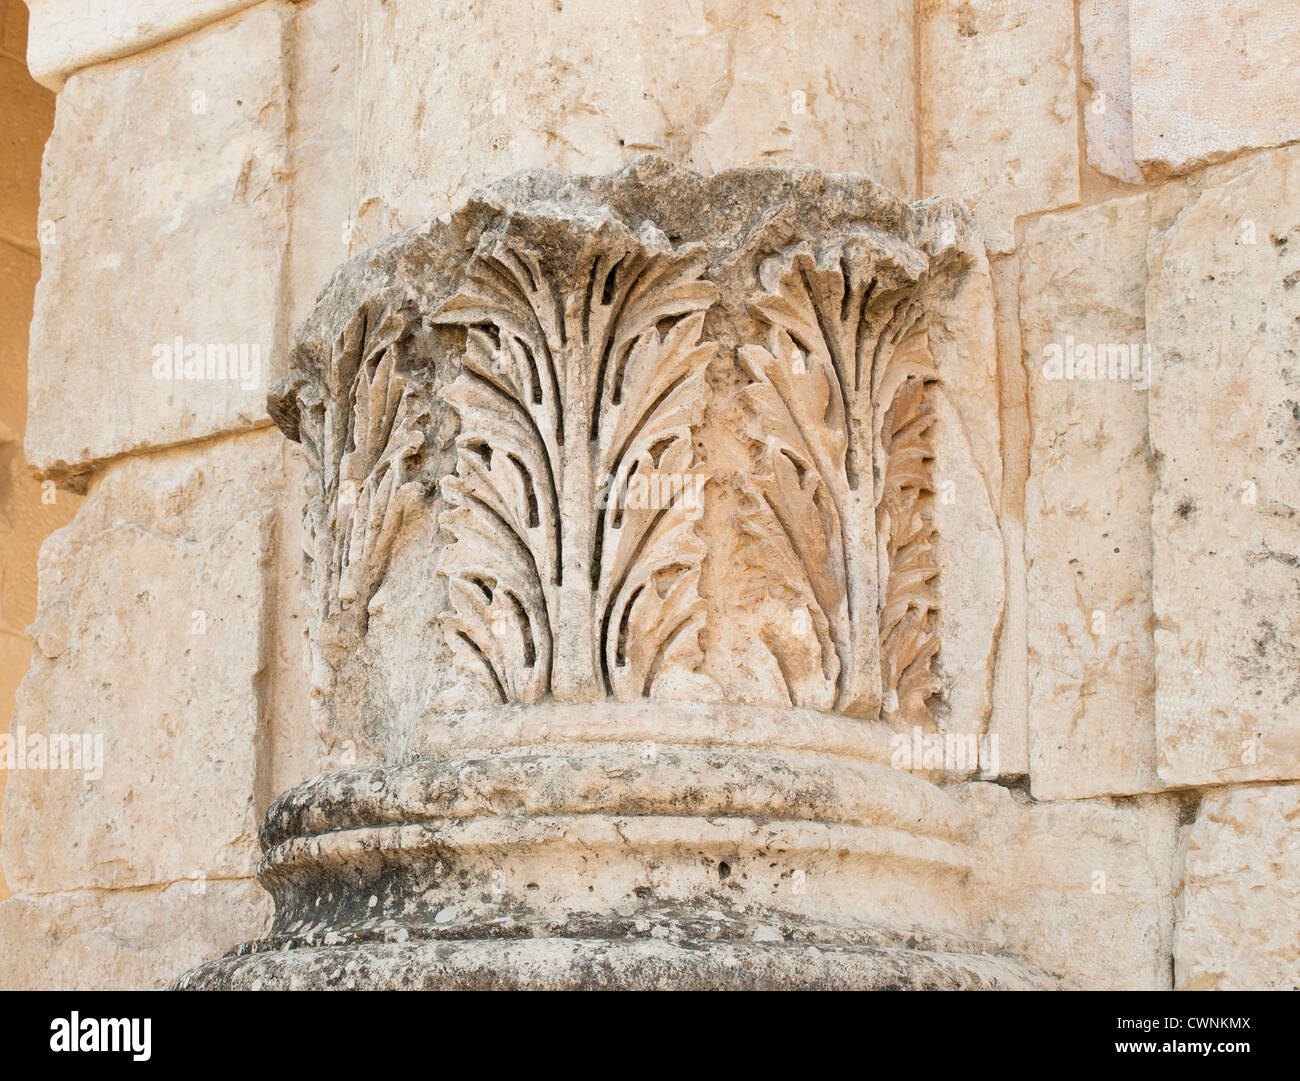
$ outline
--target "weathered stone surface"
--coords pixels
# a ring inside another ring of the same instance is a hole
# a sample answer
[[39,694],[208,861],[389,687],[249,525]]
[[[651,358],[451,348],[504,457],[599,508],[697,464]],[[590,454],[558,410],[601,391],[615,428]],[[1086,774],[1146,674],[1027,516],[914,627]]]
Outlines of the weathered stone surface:
[[190,32],[258,3],[260,0],[187,0],[183,5],[167,0],[26,0],[31,11],[31,46],[28,51],[28,63],[34,78],[53,90],[60,91],[72,71],[145,50]]
[[1027,395],[1027,373],[1022,359],[1019,294],[1019,260],[1015,255],[993,261],[990,268],[995,301],[995,330],[998,356],[996,381],[999,393],[999,418],[1002,431],[1001,456],[1003,477],[1000,520],[1003,537],[1006,599],[1003,619],[999,631],[993,683],[993,703],[988,728],[990,738],[997,736],[1000,773],[1008,778],[1028,774],[1028,689],[1027,656],[1028,612],[1025,560],[1025,490],[1028,468],[1030,434]]
[[264,724],[261,736],[261,762],[254,800],[259,813],[282,791],[342,763],[326,758],[325,733],[318,728],[312,711],[308,637],[311,603],[303,583],[304,563],[303,507],[306,500],[305,463],[300,449],[286,444],[278,480],[282,487],[275,514],[271,562],[266,571],[273,586],[265,618],[266,633],[260,688]]
[[102,776],[90,781],[83,770],[28,768],[11,773],[6,794],[4,864],[11,888],[23,892],[148,885],[204,873],[213,878],[248,875],[254,853],[263,628],[271,600],[265,583],[274,512],[281,495],[282,441],[276,432],[263,432],[190,450],[126,461],[104,472],[72,524],[49,538],[41,553],[41,607],[32,631],[36,646],[31,669],[19,693],[13,727],[42,742],[55,733],[102,736]]
[[1186,830],[1181,846],[1182,879],[1177,897],[1174,943],[1175,987],[1184,990],[1300,990],[1300,806],[1300,784],[1216,789],[1206,794],[1193,824]]
[[[611,940],[559,937],[552,927],[535,937],[447,942],[376,941],[365,946],[299,947],[284,952],[246,953],[226,961],[211,962],[185,975],[168,989],[247,990],[703,990],[1045,990],[1042,978],[1007,956],[961,953],[958,944],[917,935],[893,939],[881,938],[850,946],[815,938],[818,929],[776,919],[751,929],[751,939],[703,940],[681,937],[685,919],[654,922],[651,936],[631,932],[652,927],[650,919],[624,922]],[[707,914],[695,927],[707,926],[712,918]]]
[[1133,157],[1132,102],[1129,47],[1129,0],[1079,0],[1078,13],[1082,55],[1082,81],[1091,92],[1083,114],[1088,162],[1101,172],[1131,184],[1140,184],[1144,178]]
[[[30,663],[32,648],[29,638],[0,630],[0,718],[4,719],[0,726],[0,732],[9,732],[8,719],[12,717],[15,696],[18,686]],[[10,895],[1,860],[0,862],[0,901]],[[8,770],[0,768],[0,801],[2,801],[9,774]],[[0,847],[3,843],[3,814],[0,806]]]
[[359,4],[354,0],[312,0],[294,5],[289,32],[289,65],[292,75],[292,114],[290,158],[294,180],[292,184],[289,299],[290,326],[295,326],[309,314],[313,302],[337,265],[348,255],[354,232],[352,199],[355,173],[357,105],[356,101]]
[[[1026,490],[1026,556],[1028,567],[1031,779],[1035,798],[1060,798],[1151,791],[1155,787],[1154,648],[1152,633],[1150,514],[1153,471],[1148,443],[1144,311],[1146,196],[1139,196],[1036,220],[1026,230],[1021,259],[1020,304],[1032,434],[1030,469]],[[1111,367],[1113,346],[1125,351]]]
[[270,897],[252,880],[195,880],[131,891],[78,891],[32,896],[14,896],[0,906],[0,990],[149,990],[162,988],[175,974],[205,957],[219,954],[265,927],[271,909]]
[[934,394],[935,425],[933,478],[936,494],[931,510],[934,524],[933,552],[936,565],[945,568],[934,583],[940,649],[933,666],[940,685],[938,710],[944,730],[983,733],[990,724],[995,657],[1005,602],[1004,553],[1000,519],[1003,490],[997,341],[992,280],[981,252],[976,269],[949,301],[936,304],[929,315],[928,344],[945,385]]
[[[332,773],[284,794],[273,806],[263,828],[264,880],[276,898],[277,917],[264,938],[181,979],[180,986],[559,987],[594,986],[1027,987],[1051,982],[988,943],[961,933],[971,912],[953,901],[970,875],[973,826],[949,793],[861,754],[872,738],[861,723],[842,726],[857,760],[804,754],[769,739],[757,755],[744,746],[755,734],[736,724],[732,746],[682,746],[678,734],[719,714],[691,703],[617,712],[621,732],[629,720],[662,721],[663,744],[598,748],[545,729],[616,716],[606,704],[524,710],[522,731],[512,733],[504,711],[483,717],[482,734],[514,745],[471,755],[437,753],[403,765]],[[770,710],[775,739],[794,739],[833,720],[822,715]],[[697,959],[693,975],[681,970],[690,955]]]
[[[556,5],[426,5],[366,3],[362,7],[355,251],[447,211],[484,183],[523,168],[546,167],[575,172],[606,172],[640,153],[657,152],[705,173],[743,165],[811,163],[828,170],[861,172],[906,198],[915,196],[912,2],[903,0],[862,4],[838,0],[727,0],[702,6],[644,4],[633,9],[596,0],[572,0]],[[411,71],[424,73],[414,86]]]
[[[1296,986],[1297,662],[1296,150],[1258,149],[1295,135],[1295,48],[1284,4],[1159,0],[924,0],[498,5],[341,0],[39,0],[32,55],[64,97],[48,163],[44,269],[32,395],[41,468],[72,485],[97,472],[86,512],[47,547],[36,657],[18,724],[31,733],[104,730],[106,775],[14,770],[1,847],[23,893],[0,912],[0,984],[149,986],[244,941],[190,980],[205,986],[1168,987]],[[50,521],[22,464],[26,295],[36,278],[35,133],[12,123],[1,98],[0,238],[0,733],[29,647],[35,537]],[[259,343],[260,387],[154,384],[152,346]],[[1042,379],[1045,347],[1150,346],[1169,380],[1148,398],[1138,379]],[[896,740],[931,726],[950,740],[1000,738],[996,760],[903,764]],[[277,454],[261,397],[285,360],[266,355],[304,315],[297,380],[275,394],[274,415],[302,445]],[[627,481],[699,477],[698,505],[638,506],[603,470]],[[282,906],[274,926],[250,881],[251,824],[269,804],[265,878]],[[641,161],[622,176],[513,175],[523,167],[612,171],[648,148],[711,178]],[[14,0],[0,0],[0,84],[23,54]],[[851,173],[727,171],[729,165],[804,163]],[[962,784],[997,773],[1013,788]],[[379,243],[326,282],[338,260]],[[975,222],[943,199],[969,198]]]
[[907,206],[860,177],[795,170],[734,170],[708,179],[648,157],[607,178],[524,173],[481,191],[457,214],[395,238],[340,270],[298,338],[293,372],[272,396],[278,422],[306,448],[314,485],[307,530],[318,619],[313,633],[317,698],[355,743],[403,742],[444,712],[513,702],[663,699],[808,706],[920,724],[976,733],[987,723],[994,644],[1003,606],[997,365],[989,276],[969,219],[945,201]]
[[1300,151],[1289,149],[1262,154],[1194,189],[1172,188],[1153,201],[1147,303],[1148,333],[1158,355],[1150,401],[1150,437],[1158,465],[1153,507],[1155,640],[1158,652],[1156,703],[1160,778],[1170,786],[1300,777],[1300,574],[1300,453],[1296,330],[1300,301]]
[[1015,245],[1013,226],[1017,215],[1075,203],[1079,197],[1074,13],[1071,5],[1030,0],[975,0],[957,5],[945,0],[923,0],[917,5],[921,92],[919,128],[922,194],[946,194],[966,201],[983,227],[990,254],[1010,251]]
[[[55,475],[132,450],[175,443],[260,423],[274,362],[271,351],[287,337],[280,289],[286,228],[286,89],[282,62],[284,10],[268,4],[129,61],[105,64],[77,73],[61,94],[42,179],[42,217],[54,223],[54,242],[45,244],[32,331],[27,458],[34,467]],[[201,359],[185,379],[157,378],[165,359],[171,362],[178,338]],[[94,423],[86,423],[87,402],[94,405]]]
[[1121,990],[1160,990],[1170,988],[1170,957],[1173,932],[1173,874],[1179,806],[1173,797],[1151,796],[1119,801],[1106,799],[1038,804],[1002,786],[977,783],[958,788],[958,797],[975,819],[974,830],[980,844],[967,905],[991,915],[984,936],[1061,979],[1062,989]]
[[1300,138],[1300,112],[1297,108],[1296,87],[1300,77],[1300,18],[1293,0],[1239,0],[1230,4],[1211,0],[1129,0],[1134,154],[1139,165],[1151,176],[1185,173],[1245,148],[1271,146]]
[[[316,695],[332,747],[354,745],[357,767],[292,788],[267,812],[260,874],[278,903],[268,938],[201,969],[181,985],[548,986],[681,984],[681,959],[709,947],[692,980],[715,986],[1030,986],[1041,976],[965,933],[969,913],[951,901],[968,872],[969,826],[931,777],[977,773],[1003,602],[999,401],[992,287],[974,221],[946,199],[907,205],[863,177],[804,169],[735,169],[708,178],[648,156],[607,177],[523,172],[479,191],[458,211],[391,239],[341,267],[298,334],[291,373],[271,393],[271,413],[308,460],[307,522]],[[923,733],[967,736],[945,759],[901,760]],[[784,943],[823,948],[834,962],[799,965]],[[543,957],[508,940],[546,937]]]

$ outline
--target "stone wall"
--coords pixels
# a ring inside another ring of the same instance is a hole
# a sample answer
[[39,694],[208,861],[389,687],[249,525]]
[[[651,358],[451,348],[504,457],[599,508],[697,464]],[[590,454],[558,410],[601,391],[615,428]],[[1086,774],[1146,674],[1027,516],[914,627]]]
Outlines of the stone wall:
[[[305,458],[271,424],[266,391],[288,371],[291,337],[340,263],[399,231],[450,214],[478,187],[526,167],[605,174],[650,151],[706,175],[745,164],[863,173],[905,200],[962,199],[986,251],[987,326],[951,346],[986,357],[942,429],[963,460],[997,465],[938,478],[943,553],[947,648],[936,657],[941,712],[999,740],[996,766],[942,782],[975,827],[977,857],[958,894],[964,932],[1027,961],[1069,988],[1299,988],[1297,806],[1300,790],[1300,432],[1295,349],[1300,306],[1300,11],[1292,1],[968,0],[662,3],[394,4],[371,0],[209,0],[184,6],[137,0],[88,13],[82,0],[33,0],[27,62],[42,91],[21,70],[21,16],[7,0],[0,136],[22,164],[0,207],[0,284],[7,326],[0,351],[0,508],[0,713],[12,670],[27,669],[11,723],[41,737],[67,732],[103,735],[104,774],[11,770],[4,802],[3,871],[14,896],[0,905],[0,987],[154,987],[264,930],[271,902],[253,878],[259,820],[286,788],[368,753],[330,724],[311,670],[302,564]],[[225,347],[225,378],[183,378],[186,346]],[[50,124],[50,91],[57,92],[35,208],[35,156]]]
[[[28,326],[31,320],[33,296],[40,269],[39,227],[51,241],[55,236],[48,223],[37,224],[42,148],[53,124],[54,94],[31,79],[24,60],[27,41],[27,11],[18,0],[0,2],[0,150],[5,162],[0,182],[0,731],[9,731],[15,693],[31,661],[31,642],[27,630],[37,611],[37,552],[46,535],[69,521],[81,500],[75,494],[35,480],[26,470],[22,444],[27,421]],[[10,894],[0,865],[0,900]],[[0,765],[0,797],[9,772]]]

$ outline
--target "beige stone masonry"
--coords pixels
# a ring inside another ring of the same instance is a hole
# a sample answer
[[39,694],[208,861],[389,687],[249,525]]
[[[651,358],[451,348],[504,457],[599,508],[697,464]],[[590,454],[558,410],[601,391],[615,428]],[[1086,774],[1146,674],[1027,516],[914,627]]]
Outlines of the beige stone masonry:
[[1074,13],[1070,4],[1035,0],[975,0],[957,5],[947,0],[923,0],[918,5],[918,49],[923,76],[919,128],[922,195],[946,194],[966,201],[982,225],[990,254],[1010,252],[1014,247],[1013,221],[1020,215],[1072,204],[1079,199],[1079,153],[1077,124]]
[[1300,990],[1300,785],[1289,784],[1214,789],[1206,795],[1194,823],[1184,831],[1180,852],[1181,872],[1173,953],[1176,987],[1185,990]]
[[965,786],[960,799],[978,818],[977,833],[986,856],[976,862],[973,878],[976,899],[992,914],[986,937],[1062,977],[1062,989],[1125,990],[1160,990],[1170,988],[1170,953],[1173,930],[1174,860],[1179,807],[1172,797],[1033,803],[1008,789],[990,783]]
[[101,473],[74,522],[51,537],[42,550],[40,611],[33,628],[33,665],[19,692],[13,730],[45,746],[49,765],[55,736],[98,737],[81,769],[27,767],[10,774],[6,798],[3,861],[11,888],[20,893],[150,885],[196,876],[237,877],[251,873],[259,808],[255,803],[263,713],[264,626],[273,607],[268,581],[277,507],[282,503],[283,442],[276,432],[261,432],[188,450],[131,459]]
[[17,895],[0,906],[0,986],[8,990],[55,990],[90,987],[106,990],[158,990],[164,985],[169,974],[214,953],[220,953],[242,939],[260,931],[270,917],[270,897],[252,880],[194,880],[130,891],[83,890],[30,897]]
[[42,216],[52,227],[42,238],[43,267],[32,328],[28,460],[37,470],[63,478],[100,460],[264,423],[265,395],[288,330],[282,300],[287,209],[286,81],[283,63],[285,7],[267,4],[128,61],[107,63],[76,73],[62,92],[42,174]]
[[1026,493],[1026,555],[1029,599],[1030,767],[1034,796],[1049,799],[1150,791],[1155,788],[1150,525],[1152,469],[1147,439],[1147,384],[1144,315],[1146,196],[1139,196],[1038,219],[1028,225],[1020,258],[1020,310],[1032,432],[1030,470]]
[[1245,149],[1272,146],[1300,138],[1300,2],[1290,0],[1129,0],[1133,138],[1134,154],[1140,167],[1150,176],[1182,174]]
[[892,0],[863,4],[837,0],[733,0],[668,8],[657,0],[612,5],[604,0],[569,0],[561,5],[479,5],[458,1],[443,5],[362,3],[355,251],[447,211],[482,183],[527,167],[544,167],[589,173],[610,172],[640,153],[657,152],[707,174],[733,166],[810,164],[828,171],[863,172],[905,198],[915,197],[912,2]]
[[1195,188],[1172,187],[1153,199],[1146,315],[1149,335],[1158,356],[1150,399],[1150,436],[1157,466],[1153,511],[1155,640],[1158,652],[1156,703],[1160,778],[1170,786],[1300,777],[1300,452],[1296,332],[1300,308],[1300,149],[1284,149],[1235,162]]
[[1082,61],[1082,81],[1088,94],[1083,113],[1088,162],[1103,174],[1131,184],[1141,184],[1144,178],[1133,157],[1132,93],[1130,69],[1129,18],[1130,0],[1079,0],[1078,11]]
[[27,0],[31,13],[31,43],[27,59],[33,77],[51,90],[60,91],[74,71],[137,53],[186,34],[260,2],[257,0],[74,0]]

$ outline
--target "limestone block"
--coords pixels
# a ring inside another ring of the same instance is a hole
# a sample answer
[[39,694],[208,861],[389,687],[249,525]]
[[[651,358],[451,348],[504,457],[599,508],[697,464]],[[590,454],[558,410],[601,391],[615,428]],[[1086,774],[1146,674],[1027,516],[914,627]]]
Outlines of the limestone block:
[[267,925],[272,899],[253,880],[196,880],[140,890],[120,891],[76,891],[34,896],[15,896],[0,905],[0,990],[150,990],[162,988],[175,973],[207,956],[219,954]]
[[11,888],[21,892],[136,886],[178,880],[200,872],[216,878],[248,875],[255,852],[255,787],[261,714],[262,631],[270,602],[266,582],[274,509],[280,500],[281,438],[269,431],[193,449],[126,460],[98,477],[77,518],[47,541],[41,552],[41,594],[32,667],[19,692],[13,730],[46,749],[45,766],[53,765],[53,735],[81,736],[82,769],[37,768],[35,758],[10,774],[5,809],[4,864]]
[[35,468],[54,474],[132,450],[176,443],[258,423],[265,418],[264,399],[286,314],[280,301],[283,249],[287,232],[283,10],[265,5],[140,57],[80,71],[62,92],[42,177],[42,218],[53,222],[54,238],[44,238],[43,266],[32,329],[27,458]]
[[1134,154],[1140,167],[1151,176],[1185,173],[1246,148],[1272,146],[1300,137],[1300,119],[1296,89],[1300,76],[1300,6],[1293,0],[1129,0]]
[[1132,184],[1142,184],[1143,177],[1133,158],[1132,97],[1129,48],[1129,0],[1080,0],[1078,9],[1083,84],[1091,91],[1083,115],[1088,162],[1102,173]]
[[1147,301],[1148,334],[1158,353],[1150,399],[1150,438],[1158,467],[1153,505],[1155,642],[1158,652],[1156,706],[1160,778],[1170,786],[1300,777],[1300,594],[1297,590],[1297,562],[1300,558],[1300,441],[1297,436],[1297,322],[1300,312],[1300,151],[1286,149],[1259,155],[1197,190],[1172,188],[1153,204]]
[[1146,200],[1141,196],[1038,219],[1026,229],[1021,259],[1020,301],[1031,427],[1030,470],[1026,490],[1026,556],[1028,567],[1031,778],[1035,797],[1052,799],[1151,791],[1155,786],[1150,525],[1153,470],[1147,438],[1147,385],[1144,316]]
[[1182,990],[1300,990],[1300,788],[1298,784],[1220,789],[1207,793],[1193,824],[1187,830],[1181,845],[1183,876],[1177,899],[1174,944],[1175,985]]
[[1014,255],[991,262],[990,270],[995,300],[995,327],[1000,420],[1003,434],[1000,456],[1003,476],[1000,520],[1005,564],[1005,611],[999,631],[992,692],[993,702],[988,728],[989,737],[997,736],[999,767],[1002,776],[1022,776],[1028,773],[1027,599],[1024,530],[1024,502],[1029,450],[1029,431],[1026,372],[1021,353],[1018,257]]
[[259,772],[256,802],[259,813],[282,791],[340,763],[325,761],[321,732],[317,729],[311,710],[307,633],[311,605],[303,587],[304,563],[303,511],[306,467],[298,447],[283,446],[282,492],[276,518],[273,563],[267,570],[273,585],[272,600],[265,614],[267,632],[263,673],[263,714],[268,720],[263,746],[264,766]]
[[355,0],[315,0],[294,5],[291,29],[291,64],[293,72],[293,121],[291,159],[295,181],[290,209],[292,232],[289,297],[291,324],[295,326],[310,313],[310,307],[337,265],[347,256],[352,237],[352,204],[356,139],[356,98],[359,6]]
[[0,159],[5,162],[0,174],[0,239],[35,251],[39,184],[42,148],[52,126],[54,117],[54,98],[47,90],[32,81],[20,60],[8,55],[0,55]]
[[1074,13],[1071,5],[1030,0],[976,0],[958,5],[945,0],[924,0],[918,5],[921,105],[919,124],[922,194],[947,194],[966,201],[983,227],[990,254],[1014,249],[1014,220],[1022,214],[1070,204],[1079,199]]
[[192,31],[256,4],[260,0],[188,0],[180,5],[171,0],[26,0],[31,11],[30,42],[27,61],[35,80],[56,91],[61,90],[72,71],[142,51]]
[[[15,693],[30,664],[31,654],[31,642],[26,637],[0,631],[0,732],[8,732],[14,704]],[[0,864],[0,901],[9,896],[10,892],[7,885],[2,864]],[[2,803],[9,772],[0,768],[0,803]],[[3,814],[0,812],[0,844],[3,844]]]
[[434,6],[366,1],[362,6],[355,251],[451,209],[479,185],[521,168],[540,167],[592,173],[613,170],[637,154],[653,151],[706,173],[740,165],[810,163],[827,170],[862,172],[904,197],[915,197],[912,2],[901,0],[863,4],[840,0],[719,0],[696,6],[648,0],[629,5],[595,0],[498,5],[456,2]]
[[1037,804],[1002,786],[976,783],[953,790],[977,819],[975,830],[984,854],[976,858],[968,905],[989,915],[986,937],[1061,978],[1062,989],[1117,990],[1162,990],[1170,987],[1170,955],[1173,930],[1173,871],[1179,808],[1171,796],[1151,796],[1122,801],[1103,799]]

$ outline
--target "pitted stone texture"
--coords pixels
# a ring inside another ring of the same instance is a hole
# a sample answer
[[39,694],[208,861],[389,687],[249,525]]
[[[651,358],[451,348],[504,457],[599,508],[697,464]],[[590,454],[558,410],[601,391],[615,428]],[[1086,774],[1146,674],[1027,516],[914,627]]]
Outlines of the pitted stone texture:
[[922,194],[946,194],[966,201],[983,227],[990,254],[1014,249],[1014,221],[1020,215],[1078,202],[1079,195],[1074,12],[1071,4],[1033,0],[974,0],[956,5],[947,0],[923,0],[917,5],[921,93],[920,132]]
[[[522,168],[543,167],[575,172],[606,172],[649,150],[707,173],[739,165],[812,163],[829,170],[860,171],[905,197],[914,197],[914,152],[912,2],[897,0],[863,4],[839,0],[723,0],[702,5],[613,5],[600,0],[573,0],[555,5],[390,4],[367,0],[362,9],[355,251],[451,209],[482,183]],[[408,80],[411,70],[423,73],[415,85]]]
[[293,4],[291,28],[292,105],[291,162],[295,180],[290,208],[291,226],[289,304],[290,325],[295,326],[308,315],[316,297],[339,262],[346,257],[353,239],[352,204],[356,146],[356,104],[359,4],[354,0],[314,0]]
[[364,989],[497,990],[1035,990],[1050,987],[1050,981],[1011,958],[954,952],[926,952],[902,941],[856,948],[796,939],[798,929],[775,922],[754,927],[752,942],[722,942],[681,937],[669,922],[659,923],[660,937],[578,940],[555,932],[539,938],[508,941],[492,940],[304,948],[265,955],[248,955],[207,963],[175,982],[173,989],[284,990]]
[[255,4],[260,0],[188,0],[180,5],[171,0],[26,0],[32,14],[28,63],[34,78],[54,91],[60,91],[73,71],[136,53],[193,31]]
[[[266,5],[130,60],[105,64],[77,73],[60,95],[42,178],[42,218],[54,224],[54,243],[46,243],[32,329],[27,458],[34,467],[56,477],[121,453],[182,442],[261,423],[276,350],[285,335],[280,292],[286,220],[286,81],[282,62],[284,9]],[[248,378],[156,378],[160,347],[174,348],[178,336],[186,347],[242,347],[249,360]],[[250,364],[255,347],[260,361],[255,377]]]
[[1182,174],[1247,148],[1272,146],[1300,138],[1296,88],[1300,78],[1300,7],[1292,0],[1129,0],[1134,155],[1147,175]]
[[52,535],[42,550],[40,610],[32,629],[34,661],[20,691],[13,725],[33,734],[102,734],[102,778],[87,782],[80,771],[27,769],[11,773],[6,793],[4,863],[11,887],[20,892],[145,885],[194,876],[239,877],[250,873],[254,856],[263,628],[271,602],[266,584],[283,453],[279,433],[264,432],[192,450],[129,460],[104,472],[71,525]]
[[990,723],[993,705],[993,679],[998,637],[1005,610],[1004,546],[1001,525],[1004,474],[998,376],[998,346],[993,286],[988,260],[979,252],[976,272],[967,276],[954,296],[938,302],[930,313],[929,347],[946,385],[933,395],[936,422],[934,480],[938,497],[933,502],[935,562],[945,569],[935,582],[941,648],[934,667],[941,684],[940,703],[934,704],[946,731],[984,732]]
[[1150,437],[1158,468],[1153,508],[1155,641],[1158,653],[1156,705],[1160,779],[1170,786],[1300,777],[1300,594],[1296,586],[1300,554],[1300,392],[1296,333],[1300,300],[1300,150],[1286,148],[1233,164],[1195,189],[1174,185],[1153,199],[1147,301],[1148,333],[1158,355],[1150,402]]
[[1275,785],[1220,789],[1208,792],[1182,843],[1183,876],[1178,896],[1174,946],[1175,984],[1179,990],[1300,990],[1300,806],[1300,785]]
[[[1131,354],[1145,355],[1144,295],[1147,198],[1140,196],[1038,219],[1026,229],[1021,259],[1020,305],[1032,435],[1030,469],[1026,490],[1026,558],[1028,567],[1031,779],[1035,797],[1052,799],[1152,791],[1155,787],[1154,647],[1152,634],[1150,515],[1153,469],[1147,436],[1147,370],[1135,379]],[[1125,349],[1129,379],[1117,358],[1112,379],[1109,348]],[[1093,354],[1094,372],[1081,365],[1085,349]]]
[[1144,178],[1133,157],[1132,102],[1129,37],[1129,0],[1079,0],[1078,12],[1082,54],[1082,81],[1091,92],[1083,113],[1088,162],[1101,172],[1131,184],[1141,184]]
[[955,790],[975,819],[975,869],[965,905],[989,919],[983,936],[1060,979],[1063,990],[1169,990],[1174,886],[1173,871],[1179,808],[1171,796],[1150,796],[1121,801],[1106,799],[1037,803],[998,785],[975,783]]
[[180,970],[208,956],[220,953],[264,927],[270,915],[270,899],[254,880],[205,880],[197,878],[160,887],[126,891],[78,891],[30,896],[15,896],[0,904],[0,990],[158,990]]
[[[567,750],[495,753],[328,774],[285,794],[269,810],[263,830],[262,879],[276,899],[277,915],[267,935],[177,981],[181,987],[365,987],[558,986],[1021,987],[1053,983],[1006,951],[965,933],[975,914],[957,901],[971,873],[970,821],[958,802],[920,777],[867,762],[792,752],[648,744],[649,750],[569,745]],[[492,729],[504,736],[510,713],[501,710]],[[689,954],[697,960],[692,974],[680,965]],[[670,710],[688,722],[689,706]],[[550,943],[539,955],[530,942]]]
[[[32,650],[31,642],[26,637],[0,631],[0,719],[0,731],[9,732],[8,719],[12,717],[15,693],[30,663]],[[0,862],[0,901],[8,897],[10,892],[5,879],[3,866]],[[9,774],[9,770],[0,770],[0,801],[2,801]],[[3,814],[0,812],[0,846],[3,842]]]

